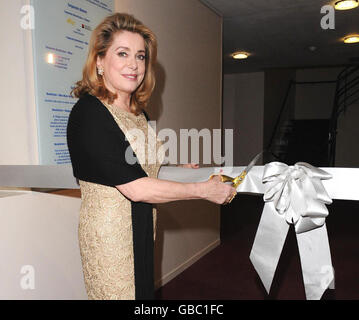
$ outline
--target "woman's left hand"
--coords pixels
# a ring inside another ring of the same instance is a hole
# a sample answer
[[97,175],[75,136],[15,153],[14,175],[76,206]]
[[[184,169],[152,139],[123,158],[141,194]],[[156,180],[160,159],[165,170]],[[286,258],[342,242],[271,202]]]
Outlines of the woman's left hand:
[[193,163],[189,163],[191,164],[180,164],[176,166],[178,166],[184,168],[198,169],[199,168],[199,164]]

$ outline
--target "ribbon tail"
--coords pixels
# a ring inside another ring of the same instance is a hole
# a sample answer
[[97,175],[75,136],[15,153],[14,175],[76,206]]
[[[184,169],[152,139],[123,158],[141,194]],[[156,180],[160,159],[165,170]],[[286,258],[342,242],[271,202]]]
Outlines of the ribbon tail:
[[332,264],[329,244],[326,226],[325,223],[323,226],[306,232],[297,234],[297,239],[302,269],[305,291],[307,300],[319,300],[327,289],[334,289],[334,270]]
[[265,203],[261,218],[250,255],[250,259],[264,286],[268,294],[269,293],[273,279],[288,231],[289,227],[284,217],[278,215],[272,202]]

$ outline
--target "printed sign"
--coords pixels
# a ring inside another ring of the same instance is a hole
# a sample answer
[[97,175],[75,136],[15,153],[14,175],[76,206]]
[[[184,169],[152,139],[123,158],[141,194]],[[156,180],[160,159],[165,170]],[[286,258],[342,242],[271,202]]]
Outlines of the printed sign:
[[37,112],[37,119],[40,165],[69,164],[70,160],[66,139],[66,130],[69,114],[77,99],[71,97],[70,93],[76,81],[82,79],[82,69],[86,60],[91,32],[105,17],[113,13],[114,9],[114,0],[32,0],[31,4],[34,10],[35,18],[34,28],[32,33],[35,81],[35,92]]

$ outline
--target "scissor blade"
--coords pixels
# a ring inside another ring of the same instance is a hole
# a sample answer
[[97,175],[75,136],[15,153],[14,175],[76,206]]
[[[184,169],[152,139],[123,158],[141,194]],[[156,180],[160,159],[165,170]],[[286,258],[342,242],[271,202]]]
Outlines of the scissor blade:
[[247,166],[244,170],[244,172],[248,173],[256,163],[260,157],[262,155],[263,151],[259,153],[258,153],[253,159]]
[[263,151],[262,151],[253,158],[253,159],[242,172],[240,175],[233,179],[233,186],[236,188],[241,184],[248,173],[256,163],[261,155],[262,155]]

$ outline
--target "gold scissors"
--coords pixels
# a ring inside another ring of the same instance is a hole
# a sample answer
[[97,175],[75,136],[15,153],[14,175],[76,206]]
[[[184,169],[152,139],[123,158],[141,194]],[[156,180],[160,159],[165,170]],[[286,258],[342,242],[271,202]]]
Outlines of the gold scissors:
[[[232,186],[236,189],[241,184],[248,173],[253,167],[256,163],[263,152],[260,152],[260,153],[256,155],[241,173],[241,174],[234,178],[231,177],[226,175],[219,175],[222,182],[226,183],[227,182],[231,182]],[[209,180],[218,175],[218,174],[212,174],[209,178]],[[236,193],[235,193],[228,202],[229,203],[231,202],[236,195]]]

